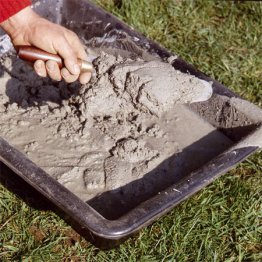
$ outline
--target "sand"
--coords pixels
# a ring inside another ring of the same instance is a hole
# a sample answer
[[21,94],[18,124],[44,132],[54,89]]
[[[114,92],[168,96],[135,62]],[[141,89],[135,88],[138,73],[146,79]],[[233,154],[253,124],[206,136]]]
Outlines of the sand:
[[127,199],[135,199],[139,194],[150,195],[153,191],[161,189],[185,174],[196,169],[201,165],[230,146],[233,142],[188,108],[185,104],[206,100],[212,96],[211,84],[176,70],[169,64],[161,61],[146,61],[140,58],[132,59],[101,52],[94,61],[96,72],[89,84],[81,86],[77,83],[69,84],[54,82],[47,78],[39,78],[27,64],[9,54],[1,57],[2,73],[0,80],[0,128],[1,136],[27,155],[34,162],[84,201],[88,201],[99,209],[103,198],[107,192],[111,193],[125,206]]

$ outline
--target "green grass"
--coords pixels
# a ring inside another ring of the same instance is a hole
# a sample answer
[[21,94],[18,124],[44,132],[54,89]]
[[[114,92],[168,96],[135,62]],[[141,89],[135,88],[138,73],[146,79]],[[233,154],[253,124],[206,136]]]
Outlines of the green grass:
[[[261,185],[262,161],[261,154],[257,153],[215,182],[177,207],[171,212],[117,248],[110,251],[100,251],[78,235],[62,220],[55,214],[49,211],[41,211],[35,210],[6,189],[0,185],[0,261],[186,261],[262,261],[262,233],[261,220],[262,212]],[[160,43],[190,63],[194,64],[198,69],[218,80],[242,96],[260,106],[262,105],[262,3],[254,2],[239,3],[226,1],[152,0],[124,0],[119,7],[121,1],[105,0],[98,0],[99,4],[150,38]]]

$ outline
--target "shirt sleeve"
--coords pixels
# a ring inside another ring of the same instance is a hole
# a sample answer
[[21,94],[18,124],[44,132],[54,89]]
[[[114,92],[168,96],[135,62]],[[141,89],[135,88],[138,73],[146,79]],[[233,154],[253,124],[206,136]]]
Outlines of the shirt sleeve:
[[29,0],[0,0],[0,23],[4,21],[10,17],[17,13],[21,10],[30,5],[31,5],[31,1]]

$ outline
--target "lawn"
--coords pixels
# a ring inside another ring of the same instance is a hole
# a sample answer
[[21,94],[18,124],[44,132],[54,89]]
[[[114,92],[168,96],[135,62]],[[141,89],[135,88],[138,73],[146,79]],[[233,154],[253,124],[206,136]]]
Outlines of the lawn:
[[[171,212],[127,241],[118,248],[108,251],[99,250],[86,241],[77,234],[62,220],[54,212],[34,209],[5,188],[0,185],[0,261],[180,261],[262,261],[262,229],[261,225],[262,209],[261,186],[262,160],[261,153],[257,153],[220,178],[200,192],[178,206]],[[171,0],[97,0],[96,2],[142,33],[196,66],[200,70],[221,82],[240,95],[258,105],[262,107],[262,2]]]

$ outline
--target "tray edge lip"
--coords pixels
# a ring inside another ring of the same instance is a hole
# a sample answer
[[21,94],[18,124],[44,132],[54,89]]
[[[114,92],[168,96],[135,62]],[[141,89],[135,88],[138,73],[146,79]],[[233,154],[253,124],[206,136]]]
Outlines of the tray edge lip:
[[[106,239],[117,240],[130,235],[136,232],[140,229],[149,224],[195,193],[199,191],[219,177],[224,174],[234,166],[259,149],[259,147],[253,146],[238,148],[230,148],[213,159],[207,164],[198,170],[191,173],[176,185],[176,190],[173,190],[174,186],[171,186],[157,195],[142,203],[118,219],[114,220],[108,220],[102,216],[86,203],[80,199],[35,164],[19,151],[2,138],[0,138],[0,160],[5,164],[24,180],[44,196],[56,206],[69,215],[74,220],[78,221],[84,229],[86,228],[95,235]],[[157,209],[154,205],[154,212],[150,211],[146,216],[144,211],[148,211],[148,206],[156,201],[156,197],[158,202]],[[17,161],[17,157],[24,160],[23,165]],[[188,190],[182,193],[181,188]],[[6,150],[5,156],[3,156],[3,150]],[[229,157],[231,159],[228,164]],[[202,179],[199,181],[199,176]],[[54,187],[52,190],[52,184]]]
[[[158,218],[169,211],[175,206],[187,198],[200,190],[233,167],[235,165],[243,160],[253,153],[258,150],[258,147],[254,146],[242,148],[243,150],[240,155],[240,160],[224,168],[213,173],[212,179],[211,179],[196,190],[175,203],[173,203],[164,211],[157,213],[145,222],[136,224],[133,229],[123,230],[123,225],[124,223],[128,224],[125,219],[128,216],[142,206],[146,201],[141,204],[131,211],[122,217],[116,220],[107,220],[99,214],[87,204],[81,200],[63,186],[42,170],[50,179],[54,180],[56,186],[61,187],[76,198],[81,201],[84,205],[89,206],[89,210],[84,210],[91,213],[92,217],[100,221],[100,229],[98,229],[97,221],[90,222],[85,219],[87,218],[79,215],[80,222],[83,228],[87,228],[94,234],[109,240],[117,240],[130,235],[139,230],[146,225],[151,223]],[[15,160],[11,161],[2,156],[2,145],[8,144],[8,153],[16,151],[23,156],[23,154],[10,145],[0,137],[0,160],[10,167],[18,175],[57,206],[60,208],[67,205],[62,205],[58,206],[57,203],[51,200],[48,195],[50,192],[47,187],[43,192],[43,189],[34,187],[31,180],[23,175],[21,168],[22,168],[21,164],[15,162]],[[84,2],[108,14],[130,30],[144,38],[151,43],[158,47],[167,54],[172,55],[171,52],[154,41],[147,38],[142,34],[136,31],[113,15],[88,0],[81,0]],[[237,96],[236,94],[214,79],[211,78],[200,71],[179,57],[176,61],[180,63],[183,63],[197,73],[199,77],[203,77],[216,82],[216,84],[222,87],[227,94],[231,94],[233,96]],[[222,157],[228,154],[232,154],[233,151],[239,151],[241,148],[230,151],[230,147],[225,153],[220,154],[210,161],[211,165],[213,160]],[[108,229],[107,234],[101,232],[101,225]],[[40,169],[40,168],[27,158],[34,166],[34,168]],[[122,222],[122,228],[118,225]],[[254,104],[245,99],[252,105]],[[165,194],[165,192],[161,192],[161,194]],[[201,170],[192,173],[200,172]],[[239,143],[233,144],[238,145]],[[152,198],[148,200],[154,199]]]

